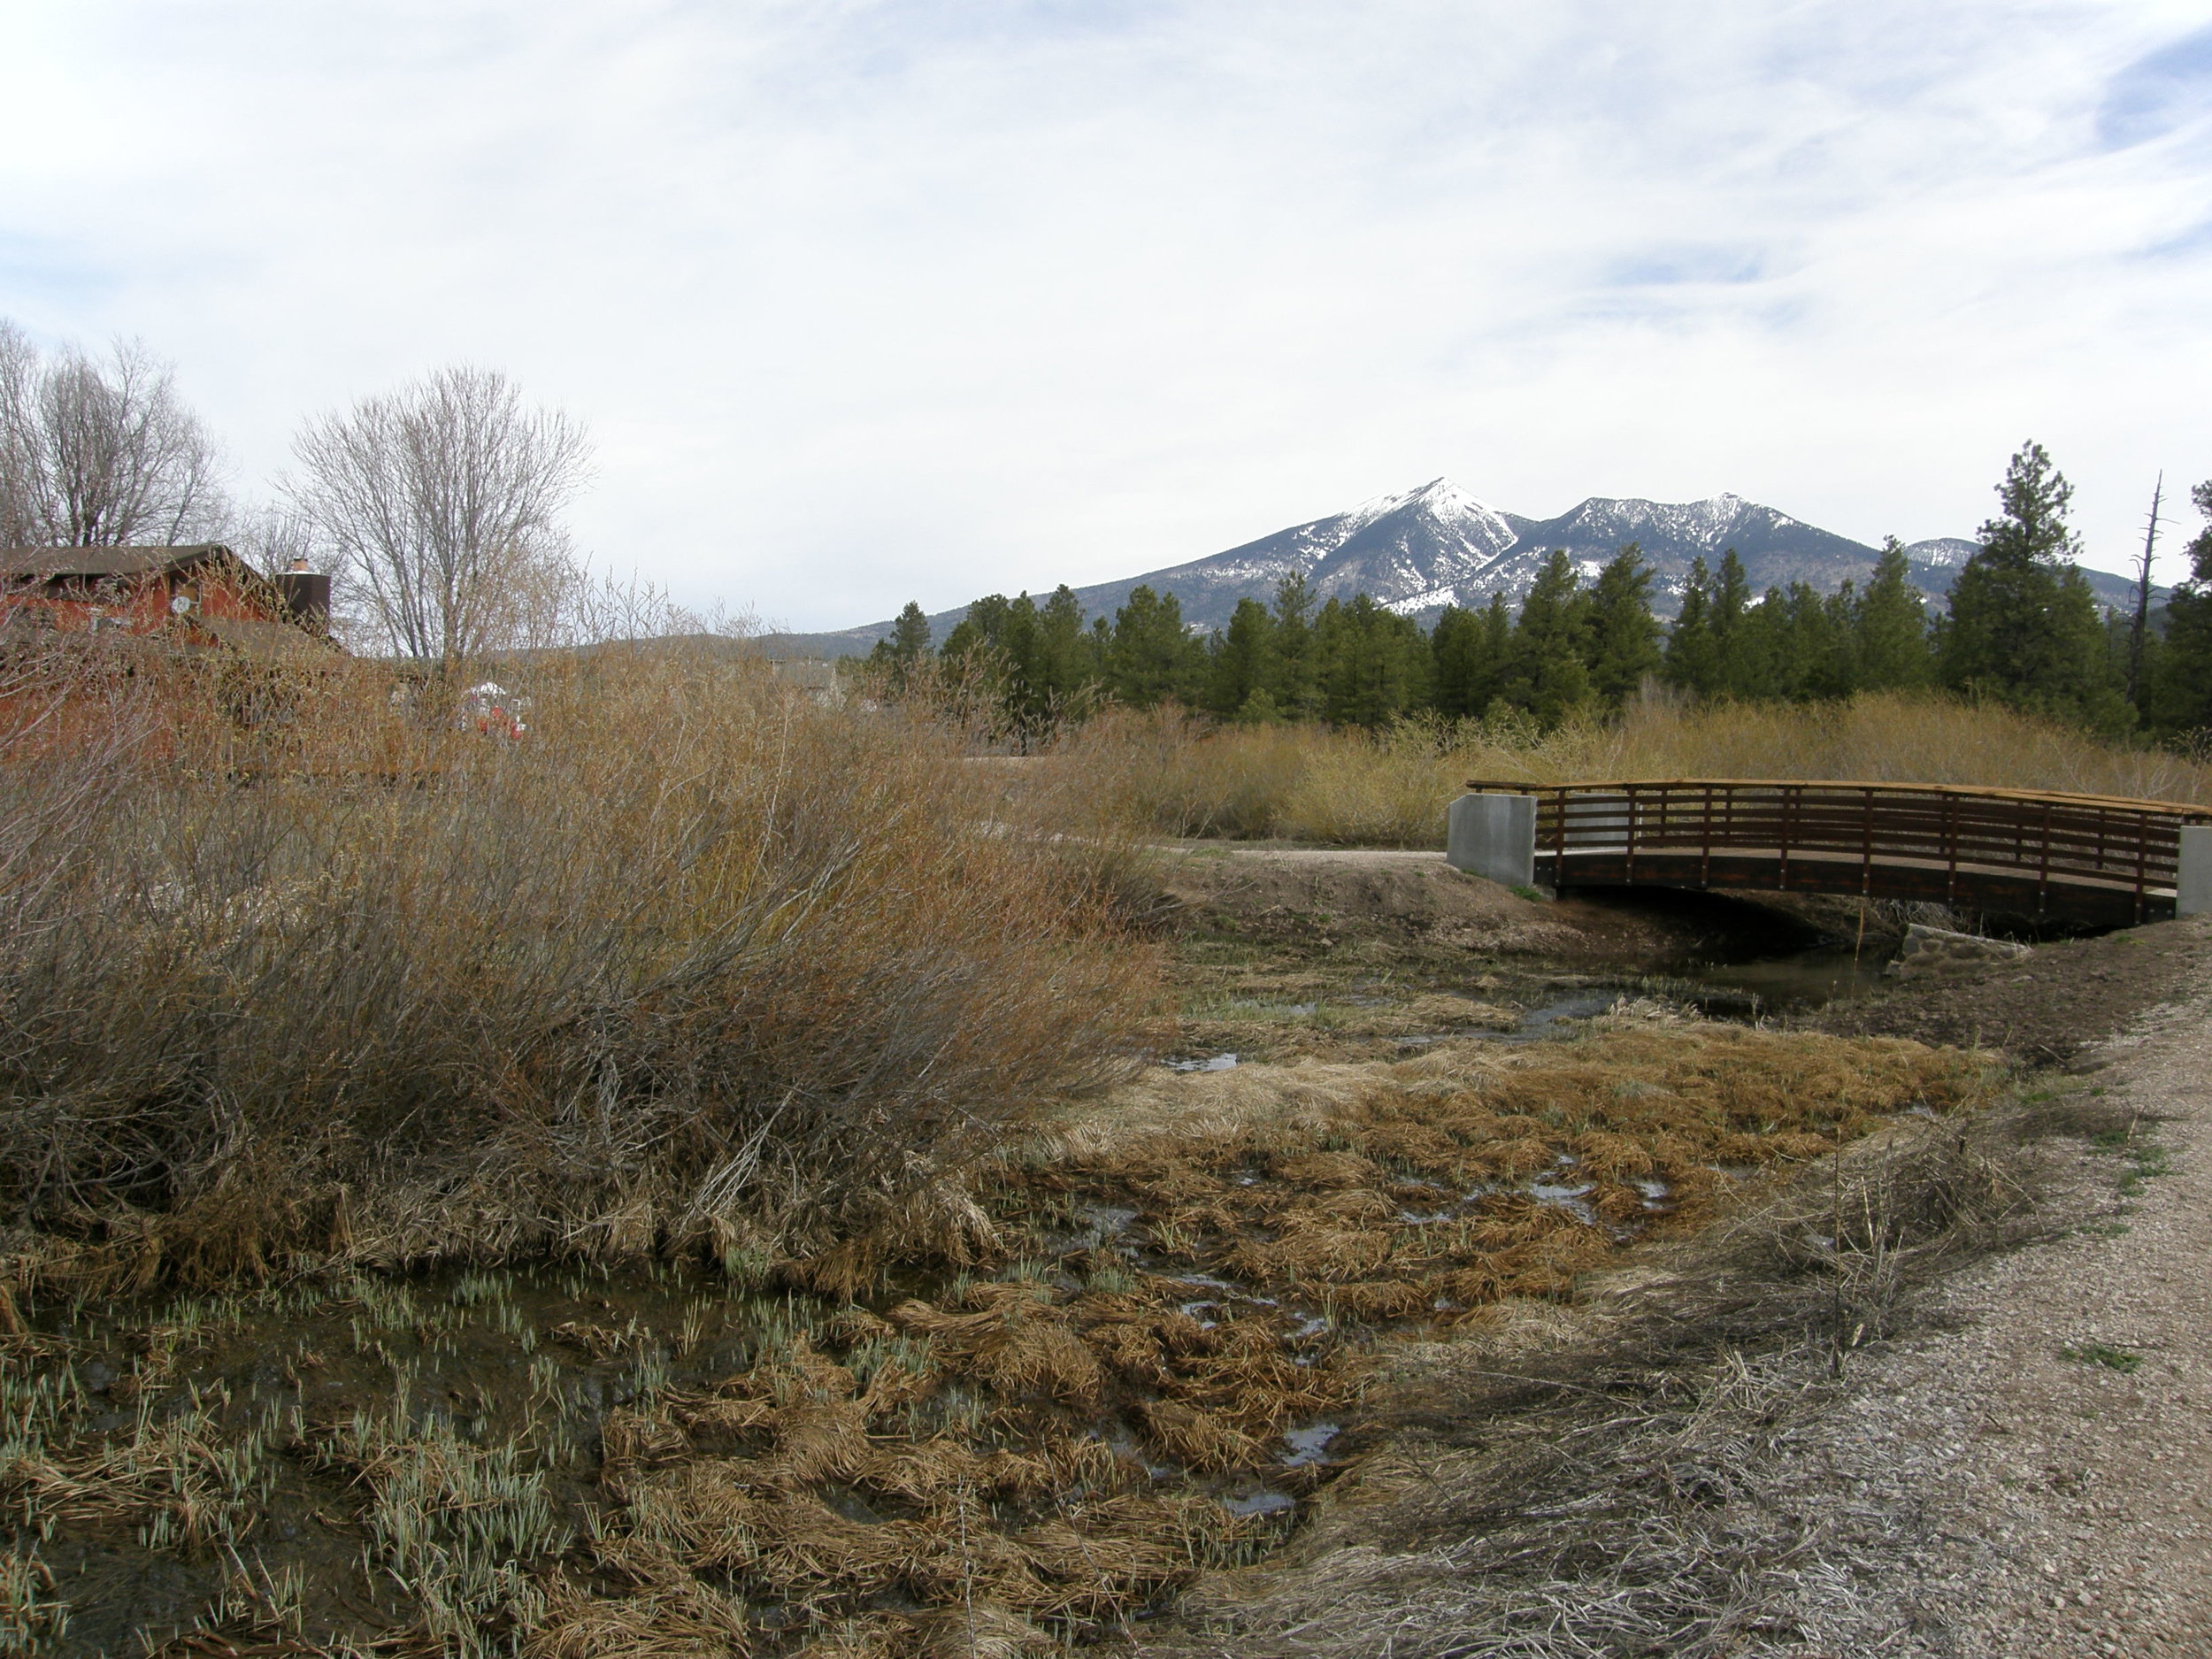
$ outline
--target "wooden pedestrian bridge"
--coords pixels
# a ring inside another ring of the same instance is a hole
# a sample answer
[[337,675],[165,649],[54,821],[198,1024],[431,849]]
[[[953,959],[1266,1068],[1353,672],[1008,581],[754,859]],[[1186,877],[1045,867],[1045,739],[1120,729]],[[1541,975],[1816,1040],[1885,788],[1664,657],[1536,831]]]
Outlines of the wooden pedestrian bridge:
[[1563,890],[1634,887],[1791,891],[1939,902],[1967,910],[2101,926],[2125,926],[2212,908],[2212,806],[2081,795],[1880,782],[1693,779],[1532,784],[1477,780],[1452,810],[1450,858],[1461,867]]

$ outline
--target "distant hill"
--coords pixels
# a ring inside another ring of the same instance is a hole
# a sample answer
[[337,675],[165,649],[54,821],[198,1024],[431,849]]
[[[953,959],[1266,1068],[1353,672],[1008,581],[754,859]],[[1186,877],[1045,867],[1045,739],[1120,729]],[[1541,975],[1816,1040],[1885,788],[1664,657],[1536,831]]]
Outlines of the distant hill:
[[[1410,492],[1376,498],[1340,514],[1294,526],[1202,559],[1075,590],[1087,614],[1111,614],[1140,584],[1176,595],[1187,620],[1205,628],[1222,627],[1244,596],[1268,601],[1284,575],[1302,572],[1322,599],[1368,594],[1396,611],[1427,620],[1449,603],[1479,608],[1499,591],[1517,605],[1549,551],[1563,548],[1588,576],[1634,540],[1655,570],[1654,603],[1663,616],[1674,614],[1694,557],[1702,555],[1714,565],[1731,546],[1743,561],[1755,594],[1798,580],[1831,592],[1847,580],[1864,580],[1878,550],[1730,494],[1685,504],[1592,497],[1555,518],[1535,519],[1502,511],[1440,478]],[[1940,537],[1908,545],[1915,582],[1939,605],[1976,543]],[[760,642],[773,656],[863,654],[892,630],[887,620],[835,633],[770,635]],[[2124,577],[2085,570],[2100,603],[2131,606],[2133,591]],[[933,637],[940,641],[965,614],[964,606],[932,616]]]

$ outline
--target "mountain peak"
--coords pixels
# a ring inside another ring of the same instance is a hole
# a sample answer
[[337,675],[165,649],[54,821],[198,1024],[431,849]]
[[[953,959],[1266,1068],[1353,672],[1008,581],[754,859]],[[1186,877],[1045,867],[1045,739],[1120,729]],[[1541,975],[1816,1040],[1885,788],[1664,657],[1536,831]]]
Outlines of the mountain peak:
[[1364,526],[1408,510],[1423,511],[1442,518],[1502,517],[1498,509],[1457,486],[1448,478],[1439,477],[1417,488],[1371,497],[1333,519],[1315,521],[1317,525],[1355,521]]
[[1446,517],[1503,518],[1502,511],[1493,504],[1464,490],[1448,479],[1439,478],[1424,486],[1414,494],[1413,499],[1427,511]]
[[[1284,576],[1301,574],[1321,600],[1365,594],[1405,615],[1430,615],[1448,603],[1479,609],[1497,593],[1517,603],[1554,549],[1563,549],[1585,573],[1593,573],[1631,541],[1639,544],[1655,575],[1653,598],[1663,613],[1671,611],[1696,557],[1716,562],[1725,548],[1736,548],[1755,590],[1802,580],[1826,591],[1871,569],[1876,551],[1728,492],[1686,503],[1591,496],[1555,518],[1533,520],[1505,513],[1441,476],[1410,489],[1374,497],[1339,515],[1299,525],[1233,549],[1140,579],[1179,598],[1187,618],[1203,626],[1221,626],[1240,598],[1267,599]],[[1104,584],[1080,595],[1087,606],[1110,611],[1134,582]]]

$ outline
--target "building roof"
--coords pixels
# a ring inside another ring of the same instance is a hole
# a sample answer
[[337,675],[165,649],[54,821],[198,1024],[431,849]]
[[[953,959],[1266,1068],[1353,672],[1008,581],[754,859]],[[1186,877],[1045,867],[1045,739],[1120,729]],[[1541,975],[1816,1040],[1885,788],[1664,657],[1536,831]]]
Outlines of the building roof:
[[0,579],[44,580],[74,577],[101,580],[158,573],[234,557],[229,548],[218,542],[180,546],[46,547],[0,549]]

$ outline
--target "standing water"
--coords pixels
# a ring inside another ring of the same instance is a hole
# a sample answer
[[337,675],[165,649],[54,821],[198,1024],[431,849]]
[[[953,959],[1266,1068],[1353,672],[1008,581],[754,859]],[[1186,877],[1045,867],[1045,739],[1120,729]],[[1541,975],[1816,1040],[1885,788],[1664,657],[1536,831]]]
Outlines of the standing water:
[[1825,944],[1796,954],[1746,962],[1701,964],[1687,965],[1678,976],[1691,984],[1684,998],[1709,1014],[1722,1016],[1800,1010],[1863,996],[1878,987],[1888,952],[1881,945],[1855,952],[1850,946]]

